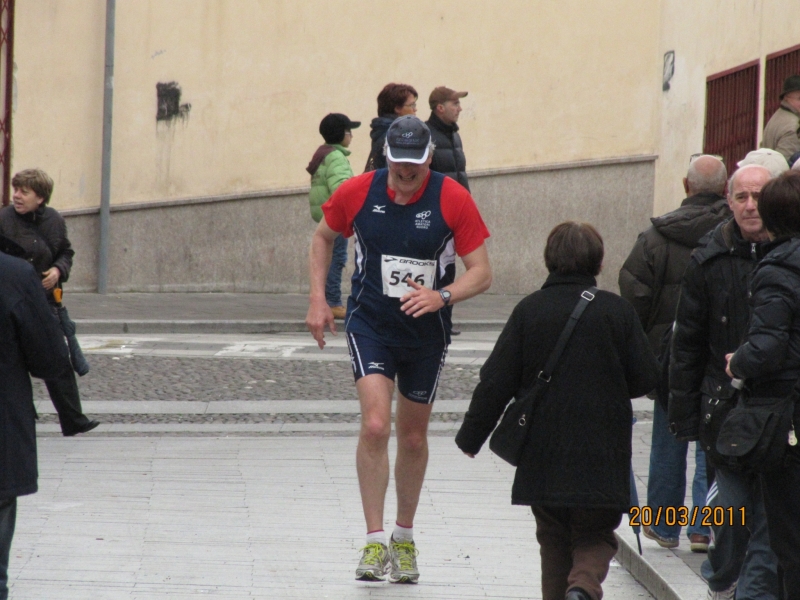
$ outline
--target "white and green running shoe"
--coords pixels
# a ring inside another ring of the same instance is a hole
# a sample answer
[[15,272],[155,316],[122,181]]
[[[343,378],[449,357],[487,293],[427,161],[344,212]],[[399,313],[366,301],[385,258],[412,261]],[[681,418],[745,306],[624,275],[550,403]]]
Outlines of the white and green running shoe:
[[416,559],[418,552],[413,541],[395,541],[393,538],[390,542],[390,548],[391,570],[389,576],[389,581],[393,583],[417,583],[419,578],[419,573]]
[[362,550],[362,555],[361,560],[356,571],[356,579],[367,581],[383,581],[385,575],[391,567],[389,551],[385,545],[381,543],[368,543]]

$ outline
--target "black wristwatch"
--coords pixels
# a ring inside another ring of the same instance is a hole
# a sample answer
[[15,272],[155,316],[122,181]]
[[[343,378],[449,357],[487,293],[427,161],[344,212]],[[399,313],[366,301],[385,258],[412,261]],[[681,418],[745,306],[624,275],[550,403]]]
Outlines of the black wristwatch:
[[451,293],[447,290],[443,289],[438,291],[444,303],[445,307],[449,305],[451,298]]

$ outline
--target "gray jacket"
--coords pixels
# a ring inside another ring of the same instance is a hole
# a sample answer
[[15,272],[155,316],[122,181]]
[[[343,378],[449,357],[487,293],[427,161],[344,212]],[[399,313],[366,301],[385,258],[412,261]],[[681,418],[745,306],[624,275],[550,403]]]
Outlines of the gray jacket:
[[788,161],[792,155],[800,150],[800,136],[798,132],[800,128],[800,115],[786,103],[781,103],[780,107],[769,120],[764,130],[761,147],[773,149],[781,153]]

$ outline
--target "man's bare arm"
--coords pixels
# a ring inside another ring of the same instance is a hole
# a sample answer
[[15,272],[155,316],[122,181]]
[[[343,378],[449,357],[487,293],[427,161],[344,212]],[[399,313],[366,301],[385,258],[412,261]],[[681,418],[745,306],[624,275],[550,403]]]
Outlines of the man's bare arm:
[[[482,245],[472,252],[461,258],[467,270],[451,284],[445,287],[451,294],[450,305],[468,299],[485,291],[491,286],[492,276],[486,245]],[[439,310],[445,305],[438,291],[423,287],[408,279],[407,283],[413,287],[414,291],[404,295],[401,299],[401,308],[406,314],[416,317]]]
[[336,329],[333,314],[326,301],[325,294],[325,285],[328,269],[331,263],[334,241],[339,234],[330,228],[323,217],[312,237],[309,260],[310,289],[309,304],[306,320],[307,327],[321,349],[325,347],[324,333],[326,323],[332,334],[336,335]]

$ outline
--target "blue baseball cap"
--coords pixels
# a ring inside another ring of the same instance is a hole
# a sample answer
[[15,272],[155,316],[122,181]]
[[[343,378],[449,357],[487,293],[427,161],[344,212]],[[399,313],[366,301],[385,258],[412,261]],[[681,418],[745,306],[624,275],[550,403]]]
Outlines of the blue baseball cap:
[[417,164],[422,164],[428,159],[431,137],[431,132],[425,123],[417,117],[410,115],[406,115],[395,120],[388,129],[386,139],[386,157],[393,162],[407,162]]

